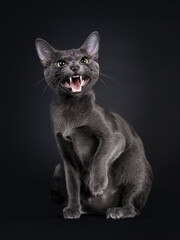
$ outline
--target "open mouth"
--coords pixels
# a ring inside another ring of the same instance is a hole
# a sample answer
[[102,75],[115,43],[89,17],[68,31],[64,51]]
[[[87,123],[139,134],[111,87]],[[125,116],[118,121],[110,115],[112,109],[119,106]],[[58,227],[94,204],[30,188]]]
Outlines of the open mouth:
[[67,89],[73,93],[78,93],[82,92],[82,90],[89,80],[90,78],[86,76],[76,75],[71,76],[73,77],[68,77],[63,80],[61,84],[63,87]]

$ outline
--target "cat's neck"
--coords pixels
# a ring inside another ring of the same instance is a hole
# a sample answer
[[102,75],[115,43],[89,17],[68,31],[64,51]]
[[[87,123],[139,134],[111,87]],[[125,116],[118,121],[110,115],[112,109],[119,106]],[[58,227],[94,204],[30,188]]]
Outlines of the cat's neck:
[[93,90],[91,88],[91,90],[85,93],[81,96],[77,96],[63,95],[55,94],[54,101],[57,105],[71,105],[82,104],[87,101],[92,102],[96,101],[95,100],[95,94]]

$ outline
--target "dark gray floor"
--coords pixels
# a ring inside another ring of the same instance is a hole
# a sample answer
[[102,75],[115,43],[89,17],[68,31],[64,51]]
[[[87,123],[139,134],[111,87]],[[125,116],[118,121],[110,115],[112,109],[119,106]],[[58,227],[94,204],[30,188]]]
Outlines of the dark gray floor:
[[56,216],[42,216],[38,216],[22,218],[17,218],[14,216],[8,218],[10,219],[2,219],[1,228],[1,240],[22,239],[67,239],[67,240],[74,239],[167,239],[180,240],[180,233],[179,229],[180,223],[179,219],[167,217],[163,217],[147,216],[141,217],[134,219],[114,221],[112,220],[106,220],[102,217],[90,216],[84,216],[80,219],[75,221],[71,220],[65,220]]
[[[153,199],[151,196],[144,210],[143,214],[139,217],[132,219],[110,220],[106,220],[104,216],[83,215],[79,220],[66,220],[62,218],[61,211],[61,207],[54,205],[51,201],[46,199],[43,204],[32,198],[31,206],[29,206],[23,203],[13,206],[12,203],[8,204],[6,208],[1,216],[0,235],[1,240],[16,240],[24,239],[22,240],[34,239],[32,240],[41,239],[60,239],[65,240],[78,239],[165,239],[180,240],[180,223],[178,209],[176,210],[178,203],[175,201],[171,207],[166,207],[168,201],[161,204],[161,198]],[[9,214],[5,214],[7,210]]]

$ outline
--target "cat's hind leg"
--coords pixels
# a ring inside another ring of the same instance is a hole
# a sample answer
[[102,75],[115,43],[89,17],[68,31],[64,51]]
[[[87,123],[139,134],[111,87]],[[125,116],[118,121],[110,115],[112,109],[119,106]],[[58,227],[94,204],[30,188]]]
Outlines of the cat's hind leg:
[[115,219],[126,218],[131,218],[137,216],[135,215],[139,215],[146,202],[147,198],[148,195],[150,190],[150,186],[148,186],[142,190],[140,192],[136,185],[135,186],[130,184],[128,185],[127,185],[122,194],[122,201],[120,205],[120,207],[114,207],[107,209],[106,213],[106,217],[109,218]]
[[114,181],[119,182],[122,190],[119,195],[119,201],[118,206],[112,207],[106,210],[106,217],[114,219],[125,218],[131,218],[136,216],[140,214],[145,204],[151,188],[152,180],[152,172],[150,167],[144,155],[137,151],[131,149],[122,155],[122,157],[114,163],[113,171],[111,173]]
[[53,175],[53,177],[51,187],[51,198],[56,204],[60,204],[64,202],[64,198],[61,191],[61,188],[62,176],[63,178],[62,173],[62,167],[60,163],[55,167],[55,169]]
[[118,219],[123,218],[130,218],[135,217],[139,213],[137,209],[135,207],[133,203],[133,198],[136,193],[135,190],[129,189],[129,186],[125,191],[125,195],[123,192],[123,199],[121,205],[120,203],[120,207],[114,207],[107,209],[106,214],[106,218]]

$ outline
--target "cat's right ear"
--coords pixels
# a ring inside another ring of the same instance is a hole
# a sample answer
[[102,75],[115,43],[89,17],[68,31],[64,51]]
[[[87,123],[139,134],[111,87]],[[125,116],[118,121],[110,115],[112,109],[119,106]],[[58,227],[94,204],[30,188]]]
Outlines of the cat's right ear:
[[98,57],[99,44],[100,40],[99,33],[96,31],[95,31],[91,33],[88,37],[84,43],[81,47],[82,49],[86,49],[85,50],[93,59],[97,59]]
[[55,52],[56,50],[49,44],[44,40],[39,38],[37,38],[35,43],[36,49],[41,62],[44,67],[46,67],[51,63],[54,58]]

